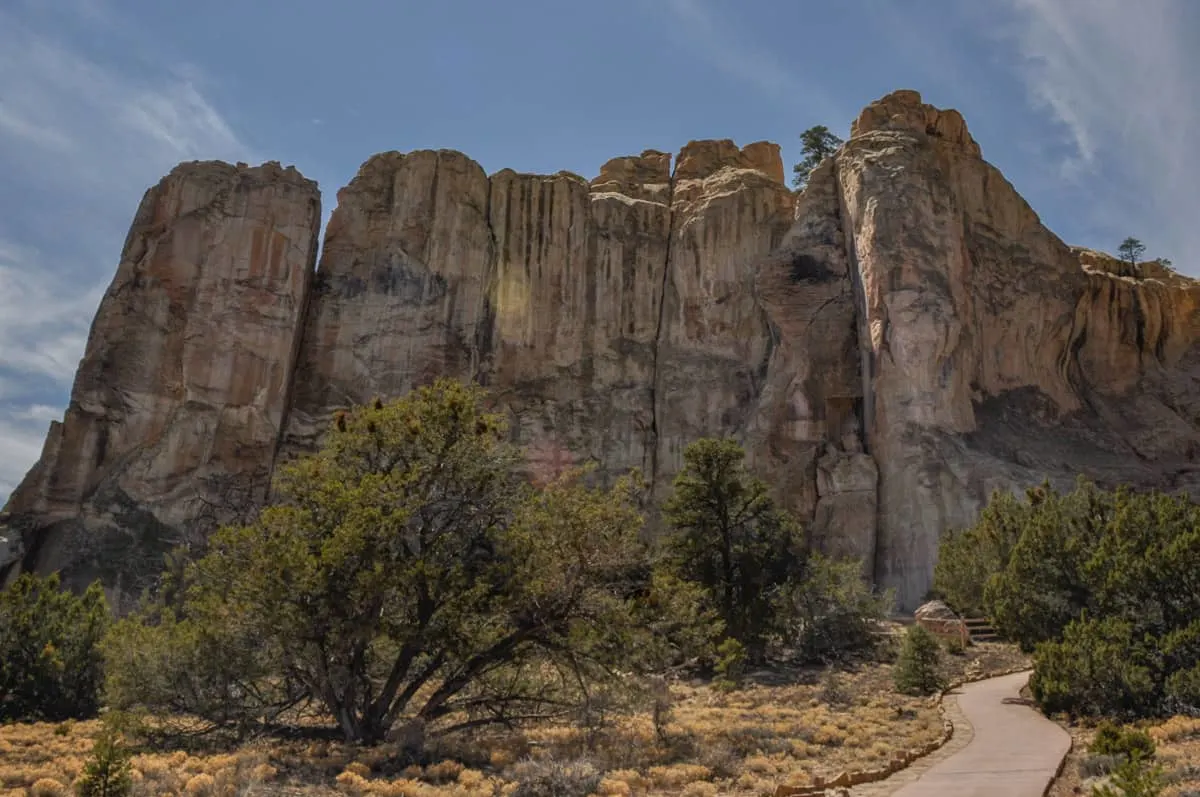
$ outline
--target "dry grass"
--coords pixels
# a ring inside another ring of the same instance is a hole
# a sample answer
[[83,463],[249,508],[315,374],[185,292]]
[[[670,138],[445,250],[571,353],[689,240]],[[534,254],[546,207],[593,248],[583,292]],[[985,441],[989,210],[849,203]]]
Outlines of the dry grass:
[[1180,795],[1200,793],[1200,719],[1177,716],[1147,729],[1156,743],[1158,760],[1164,767],[1169,785],[1162,797],[1180,797]]
[[[1177,716],[1164,721],[1144,726],[1156,743],[1156,761],[1163,766],[1168,785],[1162,797],[1176,797],[1200,793],[1200,718]],[[1094,729],[1080,725],[1067,726],[1075,743],[1063,769],[1063,775],[1055,782],[1049,795],[1055,797],[1090,793],[1092,787],[1102,780],[1103,759],[1087,752],[1094,735]]]
[[[779,783],[806,784],[815,776],[880,765],[900,749],[917,747],[940,736],[941,718],[931,700],[899,696],[892,691],[890,664],[872,664],[832,675],[811,670],[758,672],[744,688],[726,693],[699,682],[672,685],[670,720],[656,729],[649,713],[618,714],[601,727],[589,730],[572,724],[545,725],[514,732],[478,733],[437,742],[431,764],[406,767],[395,747],[360,748],[332,742],[266,740],[221,753],[145,752],[133,757],[135,796],[178,795],[189,797],[243,797],[250,794],[322,795],[335,793],[376,797],[485,797],[514,794],[519,782],[541,784],[535,794],[666,795],[701,797],[718,794],[755,795],[770,792]],[[98,722],[66,724],[25,724],[0,727],[0,794],[66,797],[90,751]],[[1021,660],[1013,648],[984,644],[946,659],[947,676],[1000,671]]]

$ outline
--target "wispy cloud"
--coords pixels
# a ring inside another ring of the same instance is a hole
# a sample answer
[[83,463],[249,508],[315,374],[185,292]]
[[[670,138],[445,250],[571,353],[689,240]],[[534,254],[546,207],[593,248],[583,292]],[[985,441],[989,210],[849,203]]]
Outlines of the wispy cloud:
[[69,385],[83,350],[91,317],[103,292],[102,283],[93,283],[90,287],[72,284],[69,274],[57,274],[47,266],[47,258],[38,251],[0,239],[0,373],[8,373],[13,380],[24,377],[42,377],[57,385]]
[[1129,233],[1143,238],[1155,255],[1169,255],[1180,269],[1200,274],[1200,230],[1195,221],[1200,215],[1200,160],[1194,155],[1200,148],[1200,62],[1200,16],[1187,6],[1192,0],[1146,0],[1134,4],[1123,0],[1006,0],[1015,17],[1014,39],[1020,58],[1018,67],[1032,101],[1059,123],[1069,153],[1061,162],[1063,178],[1089,183],[1100,198],[1094,209],[1101,223],[1113,227],[1114,241]]
[[[118,189],[143,183],[180,160],[204,158],[247,158],[247,149],[196,85],[201,76],[187,65],[162,65],[150,75],[130,72],[94,60],[53,35],[31,27],[15,14],[0,11],[0,132],[12,141],[13,164],[41,169],[49,158],[67,153],[71,160],[58,168],[76,178],[93,178],[93,183],[111,186],[114,178]],[[104,24],[117,24],[109,17]]]
[[203,74],[185,64],[139,62],[108,57],[88,48],[88,36],[72,41],[67,30],[104,32],[103,42],[115,36],[136,37],[139,33],[102,0],[75,0],[62,8],[71,10],[71,25],[59,25],[45,7],[19,3],[0,11],[0,167],[7,178],[0,185],[0,464],[0,504],[38,455],[49,415],[60,415],[95,309],[113,273],[126,228],[142,192],[179,161],[212,158],[253,161],[253,156],[204,91]]
[[43,422],[32,422],[26,419],[8,417],[5,413],[0,412],[0,480],[0,496],[8,496],[20,482],[29,468],[39,457],[45,434],[47,424]]
[[664,0],[662,6],[671,16],[672,32],[684,40],[702,57],[723,73],[772,98],[791,103],[803,100],[824,116],[834,119],[841,109],[810,81],[804,80],[777,55],[746,38],[732,21],[723,16],[705,0]]

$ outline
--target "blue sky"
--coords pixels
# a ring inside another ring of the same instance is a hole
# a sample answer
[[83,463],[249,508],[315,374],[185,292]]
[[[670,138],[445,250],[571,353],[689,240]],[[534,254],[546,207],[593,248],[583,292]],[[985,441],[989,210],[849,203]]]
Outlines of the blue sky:
[[653,148],[674,151],[691,138],[770,139],[783,145],[787,163],[798,159],[798,131],[821,122],[844,136],[860,107],[895,88],[917,88],[930,103],[962,110],[987,159],[1001,168],[1051,227],[1067,241],[1110,250],[1129,233],[1187,273],[1200,274],[1200,80],[1200,3],[1193,0],[841,0],[825,3],[790,0],[435,0],[212,0],[203,4],[149,0],[0,0],[0,503],[37,457],[48,421],[61,416],[93,312],[115,268],[128,224],[143,191],[180,160],[213,159],[289,162],[322,185],[326,215],[359,164],[376,151],[448,147],[465,151],[489,170],[574,171],[591,178],[607,158]]

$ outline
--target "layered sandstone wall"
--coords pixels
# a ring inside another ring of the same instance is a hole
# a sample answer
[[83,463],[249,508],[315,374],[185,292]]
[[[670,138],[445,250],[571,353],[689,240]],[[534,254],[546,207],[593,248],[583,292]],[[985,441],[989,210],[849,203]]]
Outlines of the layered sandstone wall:
[[592,182],[573,175],[488,174],[467,156],[449,150],[376,154],[340,192],[314,275],[319,201],[315,185],[278,165],[183,164],[146,195],[91,334],[63,423],[52,425],[42,457],[0,515],[0,574],[60,568],[77,581],[99,574],[118,592],[136,591],[222,483],[249,477],[253,493],[278,460],[314,448],[334,410],[378,396],[392,397],[443,374],[488,385],[541,478],[570,463],[595,462],[605,476],[640,467],[662,496],[688,443],[701,436],[736,436],[784,503],[806,520],[815,547],[863,559],[865,574],[896,590],[902,607],[913,607],[929,587],[938,538],[946,529],[970,523],[992,489],[1016,490],[1046,478],[1068,487],[1075,475],[1199,493],[1200,286],[1155,262],[1132,269],[1104,254],[1064,246],[981,153],[959,114],[926,106],[915,92],[900,91],[867,106],[843,148],[814,171],[803,193],[789,191],[776,144],[691,141],[676,157],[654,150],[610,160]]
[[1079,472],[1105,481],[1197,490],[1186,465],[1197,440],[1196,415],[1180,406],[1197,398],[1196,371],[1182,360],[1196,350],[1196,282],[1146,269],[1147,278],[1130,278],[1099,268],[1055,237],[998,171],[984,160],[959,115],[923,104],[916,92],[896,92],[867,107],[853,125],[850,139],[836,158],[850,248],[864,287],[863,322],[869,330],[868,394],[874,398],[866,433],[879,473],[876,580],[897,590],[905,606],[917,602],[931,582],[938,541],[943,531],[972,523],[986,497],[995,489],[1016,489],[1048,478],[1066,487]]
[[727,140],[684,146],[673,174],[670,155],[655,151],[609,161],[591,184],[574,174],[533,175],[504,170],[488,178],[478,164],[456,151],[387,153],[372,157],[342,193],[329,226],[305,330],[287,439],[289,453],[311,449],[331,411],[379,395],[398,395],[441,374],[475,380],[487,385],[509,413],[515,436],[530,447],[537,467],[589,461],[611,474],[639,467],[656,483],[675,468],[686,443],[704,434],[739,434],[761,388],[772,341],[768,322],[754,295],[755,263],[775,248],[793,220],[793,196],[783,183],[779,148],[764,142],[741,149]]
[[93,323],[63,421],[52,424],[42,456],[5,506],[14,524],[33,527],[4,565],[43,570],[65,569],[77,582],[99,575],[115,590],[135,593],[142,586],[135,576],[161,566],[161,553],[174,543],[186,521],[199,511],[207,478],[249,472],[272,465],[286,411],[300,325],[313,269],[321,212],[316,184],[274,162],[257,167],[210,162],[182,163],[146,194],[137,211],[116,272]]

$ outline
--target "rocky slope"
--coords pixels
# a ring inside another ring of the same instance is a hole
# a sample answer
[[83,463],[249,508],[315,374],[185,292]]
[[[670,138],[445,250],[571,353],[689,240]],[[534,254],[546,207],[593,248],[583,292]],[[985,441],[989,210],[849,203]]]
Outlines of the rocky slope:
[[1195,461],[1200,435],[1199,284],[1151,263],[1133,269],[1101,253],[1069,248],[1048,231],[998,171],[985,162],[958,113],[925,106],[915,92],[901,90],[866,107],[842,150],[815,170],[803,194],[788,190],[777,145],[692,141],[675,158],[655,150],[609,161],[591,183],[576,175],[493,174],[456,151],[385,153],[370,158],[339,196],[314,276],[319,202],[315,186],[290,168],[183,164],[146,194],[114,280],[98,314],[63,423],[51,427],[42,458],[10,500],[0,570],[63,568],[77,582],[98,574],[122,594],[151,578],[163,547],[217,519],[232,484],[254,499],[277,459],[313,448],[333,410],[377,395],[392,396],[442,374],[478,380],[494,391],[540,474],[571,462],[595,461],[608,475],[639,466],[660,492],[668,485],[687,443],[701,435],[736,435],[786,504],[806,518],[816,547],[863,558],[865,570],[912,608],[928,588],[939,534],[971,521],[989,492],[1050,479],[1069,484],[1075,474],[1200,493]]

